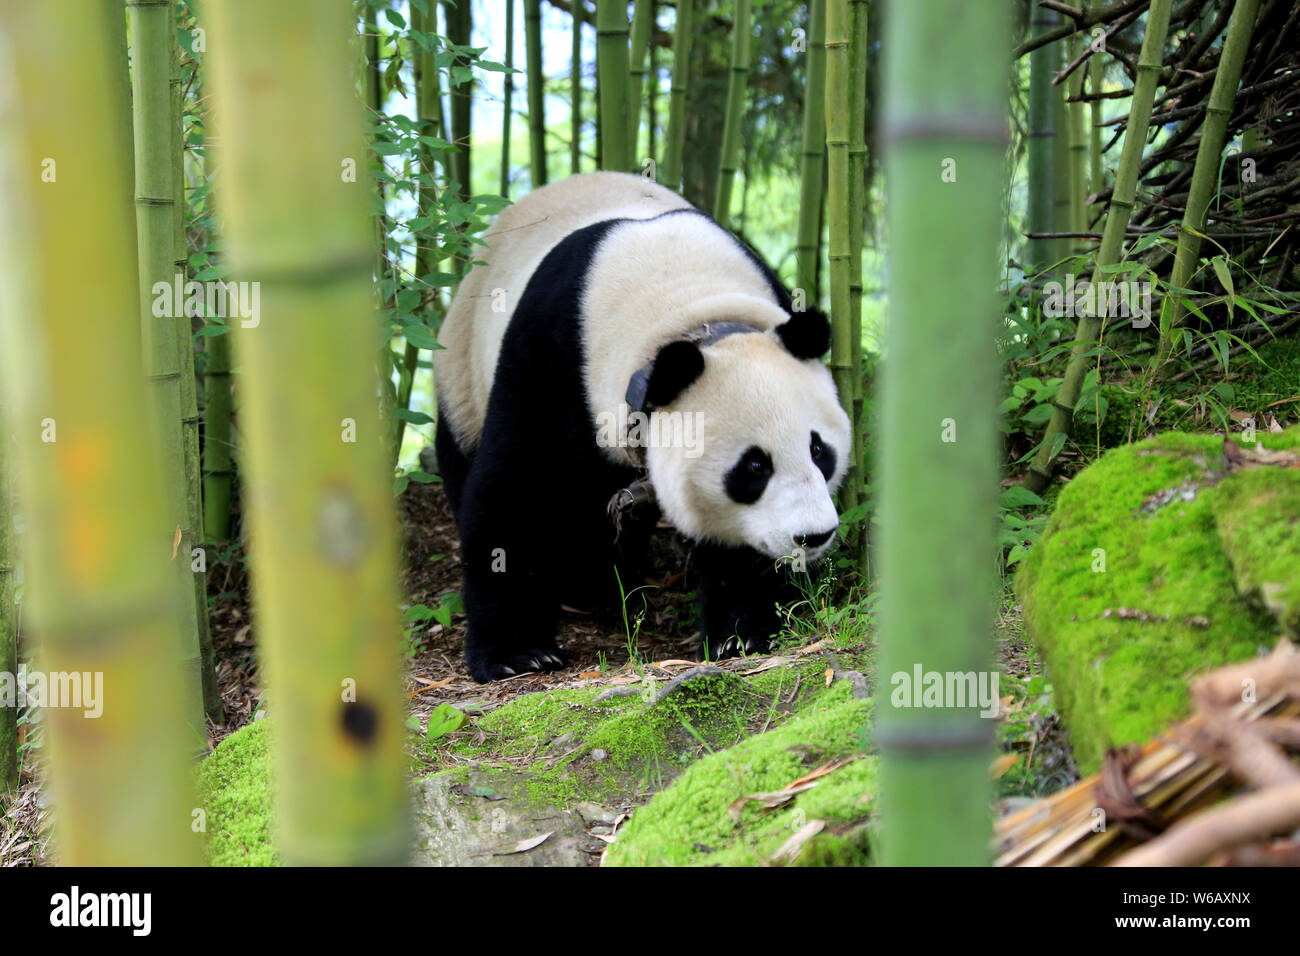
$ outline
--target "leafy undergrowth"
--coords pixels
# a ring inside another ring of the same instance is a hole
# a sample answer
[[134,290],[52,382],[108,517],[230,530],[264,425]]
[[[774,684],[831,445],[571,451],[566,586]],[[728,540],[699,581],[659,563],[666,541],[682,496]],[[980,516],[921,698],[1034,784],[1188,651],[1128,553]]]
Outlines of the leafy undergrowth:
[[[1286,614],[1273,617],[1268,608],[1289,608],[1294,621],[1300,541],[1295,529],[1299,474],[1295,469],[1266,466],[1226,472],[1222,436],[1170,433],[1110,452],[1066,486],[1041,541],[1024,563],[1016,581],[1028,626],[1051,668],[1054,689],[1079,763],[1086,773],[1097,768],[1108,746],[1144,740],[1186,713],[1186,681],[1197,672],[1250,656],[1274,643]],[[1300,428],[1259,437],[1264,448],[1281,449],[1300,446]]]

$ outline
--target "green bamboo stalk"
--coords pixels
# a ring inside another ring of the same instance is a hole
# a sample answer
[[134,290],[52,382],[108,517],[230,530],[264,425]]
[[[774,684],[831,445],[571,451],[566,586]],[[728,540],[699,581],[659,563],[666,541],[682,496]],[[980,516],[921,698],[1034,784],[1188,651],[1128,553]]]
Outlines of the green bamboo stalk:
[[372,243],[363,129],[347,71],[350,4],[347,0],[285,0],[269,6],[258,0],[226,0],[209,8],[214,105],[224,150],[222,199],[231,267],[237,276],[261,282],[261,323],[234,333],[241,364],[241,424],[246,437],[243,456],[256,617],[274,721],[272,758],[277,787],[277,837],[284,860],[294,865],[401,861],[406,854],[406,794],[395,586],[397,549],[383,425],[374,403],[373,324],[356,319],[372,312]]
[[[194,635],[181,627],[181,594],[168,568],[173,529],[162,460],[147,422],[151,416],[142,367],[124,12],[121,0],[48,0],[40,4],[0,4],[0,34],[23,41],[9,45],[11,89],[3,124],[13,171],[4,184],[1,244],[23,256],[4,258],[0,287],[0,384],[7,389],[5,434],[16,437],[18,489],[26,520],[24,606],[40,642],[40,667],[47,674],[88,674],[94,703],[45,708],[50,791],[55,797],[59,863],[78,866],[181,865],[198,861],[187,754],[202,728]],[[166,48],[161,62],[163,115],[168,113]],[[76,68],[50,70],[56,56]],[[78,282],[68,282],[68,263],[78,266]],[[86,308],[86,289],[94,289],[94,308]]]
[[1175,332],[1185,320],[1187,313],[1180,290],[1188,288],[1198,265],[1203,233],[1210,203],[1217,186],[1221,156],[1245,57],[1249,48],[1260,0],[1237,0],[1230,17],[1223,47],[1207,105],[1183,219],[1180,227],[1176,254],[1170,281],[1171,290],[1162,303],[1160,343],[1151,367],[1154,375],[1158,375],[1172,352]]
[[[188,555],[205,542],[202,461],[200,452],[199,415],[191,318],[182,311],[175,317],[182,413],[181,424],[185,458],[186,518],[181,553]],[[169,84],[173,140],[171,148],[176,201],[173,208],[173,276],[180,276],[183,288],[188,268],[187,214],[183,117],[184,96],[180,68],[180,49],[176,11],[172,4],[172,16],[169,49]],[[194,570],[192,565],[191,579],[195,594],[196,620],[202,670],[204,709],[209,719],[218,724],[225,723],[225,714],[215,670],[215,661],[208,612],[206,570]],[[206,569],[206,557],[200,567]]]
[[630,40],[628,95],[629,152],[635,164],[638,160],[638,146],[642,93],[647,73],[646,62],[653,16],[653,0],[635,0]]
[[[505,198],[509,197],[510,146],[513,115],[512,110],[512,102],[514,86],[513,68],[514,38],[514,18],[515,0],[506,0],[505,72],[504,77],[504,94],[500,194]],[[413,4],[411,10],[413,23],[418,12]]]
[[824,198],[822,182],[826,115],[824,108],[826,78],[825,67],[825,32],[826,0],[810,0],[806,56],[807,60],[803,120],[801,162],[801,193],[796,242],[797,273],[796,284],[804,293],[810,305],[816,305],[819,299],[818,279],[818,261],[820,253],[822,207]]
[[[862,439],[862,412],[864,400],[862,327],[863,270],[862,265],[866,197],[869,186],[866,180],[865,104],[866,98],[868,26],[868,0],[849,0],[850,20],[849,167],[850,213],[850,302],[852,377],[854,390],[851,420],[853,427],[850,465],[844,482],[857,490],[859,504],[865,491]],[[866,580],[869,542],[865,521],[853,532],[849,544],[856,553],[856,565]]]
[[729,228],[731,198],[735,175],[740,158],[741,130],[745,109],[745,88],[749,71],[751,36],[751,0],[735,0],[735,15],[732,38],[733,42],[719,171],[719,181],[713,217],[725,228]]
[[[212,666],[210,639],[207,654],[203,654],[201,634],[206,632],[206,596],[197,590],[191,563],[197,502],[191,502],[184,422],[186,411],[183,382],[188,376],[192,390],[193,371],[188,318],[173,300],[176,252],[176,219],[179,193],[174,157],[179,148],[178,117],[173,109],[171,58],[176,34],[174,6],[169,2],[126,2],[132,59],[135,195],[142,336],[155,413],[155,426],[163,460],[163,478],[174,536],[168,535],[170,579],[178,591],[183,623],[194,646],[185,650],[185,659],[192,662],[200,688],[200,699],[206,711],[220,713],[221,701]],[[196,749],[202,747],[207,737],[201,718],[194,723]],[[162,314],[156,314],[160,302],[165,306]]]
[[230,512],[234,471],[232,416],[233,405],[229,332],[217,335],[207,337],[205,344],[206,353],[203,462],[204,486],[204,528],[206,540],[215,543],[226,542],[230,536]]
[[885,865],[979,865],[989,861],[989,767],[994,722],[978,718],[978,706],[919,707],[900,699],[900,679],[916,673],[987,674],[992,666],[992,549],[998,482],[998,361],[992,344],[999,315],[996,250],[1002,227],[1001,195],[1008,124],[1005,78],[1006,24],[1002,5],[961,0],[892,3],[885,25],[882,142],[891,246],[889,347],[883,382],[879,509],[882,604],[875,739],[881,751],[880,862]]
[[[471,178],[472,104],[471,81],[465,81],[460,86],[449,86],[449,105],[451,137],[458,149],[449,158],[452,179],[460,185],[459,195],[463,201],[473,194]],[[467,46],[471,43],[472,27],[472,9],[470,0],[444,0],[443,7],[448,39],[459,46]],[[454,64],[468,69],[470,63],[466,57],[458,57]]]
[[[13,457],[9,448],[11,441],[6,419],[4,395],[0,393],[0,675],[17,675],[18,664],[17,612],[14,604],[17,555],[17,543],[14,531],[14,506],[12,492]],[[18,787],[21,765],[18,750],[18,708],[3,701],[0,705],[0,796]]]
[[[416,115],[423,128],[443,138],[440,84],[435,55],[421,47],[413,53],[413,70]],[[434,184],[435,159],[429,145],[421,141],[416,151],[422,180],[417,190],[417,211],[419,216],[427,216],[437,202],[437,190]],[[420,349],[408,340],[405,345],[397,398],[397,408],[409,410]],[[415,274],[417,283],[430,271],[429,243],[419,243],[415,258]],[[400,452],[407,422],[395,415],[392,420],[395,433],[394,447]],[[411,23],[413,29],[431,32],[423,14],[412,4]],[[503,195],[507,192],[508,146],[503,144]],[[434,305],[440,308],[441,302],[438,290],[433,289]],[[449,176],[448,160],[443,158],[444,170]],[[509,128],[509,112],[507,108],[505,124]],[[502,141],[508,144],[508,131]],[[507,48],[507,63],[511,55]],[[505,74],[508,82],[511,74]]]
[[[1071,160],[1069,130],[1069,118],[1066,101],[1067,85],[1055,83],[1052,87],[1053,128],[1056,132],[1053,148],[1053,206],[1052,231],[1063,233],[1071,230]],[[1069,256],[1072,244],[1068,239],[1061,238],[1053,241],[1052,261],[1061,262]],[[1056,55],[1052,71],[1055,75],[1063,66],[1066,40],[1049,45]]]
[[[1088,192],[1088,175],[1089,145],[1085,130],[1087,105],[1079,99],[1084,93],[1084,72],[1080,67],[1069,77],[1069,94],[1076,100],[1068,104],[1068,121],[1067,125],[1069,166],[1069,232],[1086,232],[1085,200]],[[1080,240],[1067,244],[1071,253],[1086,254],[1087,248]],[[1081,39],[1071,46],[1071,59],[1082,51],[1083,43]]]
[[525,22],[527,101],[529,123],[532,189],[536,189],[547,183],[547,165],[545,135],[544,77],[542,59],[540,16],[540,0],[524,0],[524,16]]
[[570,136],[570,172],[575,175],[581,172],[582,106],[582,33],[581,0],[573,0],[572,13],[570,80],[571,107],[570,116],[571,129]]
[[602,135],[600,160],[602,169],[627,172],[633,168],[629,129],[632,121],[628,115],[629,29],[625,3],[620,0],[597,0],[597,68],[600,93],[599,117]]
[[678,0],[675,13],[676,20],[674,31],[673,60],[669,105],[669,119],[664,161],[662,169],[662,183],[674,190],[680,189],[682,177],[682,161],[684,141],[686,96],[689,83],[690,49],[692,38],[692,16],[693,0]]
[[[850,168],[850,128],[851,100],[854,93],[850,44],[849,0],[825,0],[825,118],[827,166],[827,205],[829,216],[828,264],[831,295],[832,344],[830,366],[841,404],[857,432],[853,400],[857,391],[853,378],[855,364],[851,310],[853,202]],[[847,477],[839,491],[842,508],[848,510],[858,506],[860,488],[856,481]]]
[[[1058,45],[1049,42],[1030,53],[1030,80],[1028,130],[1028,230],[1032,233],[1049,233],[1054,231],[1056,130],[1053,122],[1055,98],[1051,80],[1059,60]],[[1053,263],[1056,247],[1051,240],[1029,239],[1026,248],[1027,272],[1038,273]],[[1050,31],[1059,25],[1060,14],[1035,5],[1031,19],[1031,32],[1036,35]]]
[[[1154,98],[1161,68],[1172,0],[1153,0],[1148,13],[1121,156],[1100,245],[1094,256],[1093,286],[1107,278],[1104,269],[1119,262],[1125,233],[1134,203],[1140,163],[1151,117]],[[1051,482],[1051,463],[1063,445],[1072,425],[1074,405],[1077,401],[1092,350],[1100,339],[1101,318],[1094,315],[1080,315],[1072,354],[1056,398],[1053,413],[1025,481],[1025,487],[1036,492],[1042,491]]]
[[[1102,108],[1100,99],[1093,99],[1090,103],[1090,193],[1099,193],[1105,188],[1102,149]],[[1089,92],[1094,95],[1102,92],[1104,85],[1104,54],[1095,51],[1089,59]]]
[[657,0],[650,0],[651,14],[650,13],[652,38],[649,44],[649,73],[651,80],[646,96],[647,112],[647,146],[645,157],[652,159],[658,154],[657,135],[658,137],[657,117],[660,76],[658,61],[658,46],[653,40],[653,33],[658,30],[659,13]]

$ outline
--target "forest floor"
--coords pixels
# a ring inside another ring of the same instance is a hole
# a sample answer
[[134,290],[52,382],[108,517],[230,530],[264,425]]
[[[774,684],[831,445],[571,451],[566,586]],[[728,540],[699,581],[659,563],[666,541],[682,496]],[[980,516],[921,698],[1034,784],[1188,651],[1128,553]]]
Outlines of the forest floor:
[[[564,608],[556,636],[569,664],[558,672],[526,674],[486,685],[475,683],[463,664],[464,615],[452,614],[449,625],[425,620],[408,632],[404,688],[410,712],[424,727],[432,710],[446,702],[472,713],[488,713],[526,694],[598,685],[616,686],[641,680],[629,662],[668,678],[697,658],[698,644],[688,543],[666,525],[652,538],[649,576],[628,600],[628,621]],[[1041,677],[1042,669],[1024,632],[1017,604],[1007,597],[996,621],[999,667],[1005,676],[1000,795],[1016,800],[1053,791],[1077,778],[1065,736]],[[208,725],[210,747],[258,717],[263,700],[244,554],[235,550],[210,572],[210,623],[226,720]],[[433,608],[460,589],[459,543],[451,513],[440,486],[411,483],[400,500],[403,536],[403,607],[421,604]],[[19,793],[0,811],[0,866],[45,864],[49,835],[49,803],[39,768],[27,767]],[[781,654],[834,654],[844,644],[843,635],[807,626],[800,641],[782,643]],[[761,665],[761,659],[721,661],[722,669],[741,673]]]

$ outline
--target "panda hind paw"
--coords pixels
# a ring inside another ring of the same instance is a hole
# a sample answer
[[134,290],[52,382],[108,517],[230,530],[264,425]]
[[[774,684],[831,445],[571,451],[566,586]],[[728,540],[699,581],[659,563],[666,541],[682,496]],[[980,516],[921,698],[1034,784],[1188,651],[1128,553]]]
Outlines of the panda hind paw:
[[530,672],[547,672],[562,669],[566,664],[563,653],[557,648],[551,647],[523,650],[512,649],[492,650],[467,655],[467,665],[472,677],[479,683],[486,683]]

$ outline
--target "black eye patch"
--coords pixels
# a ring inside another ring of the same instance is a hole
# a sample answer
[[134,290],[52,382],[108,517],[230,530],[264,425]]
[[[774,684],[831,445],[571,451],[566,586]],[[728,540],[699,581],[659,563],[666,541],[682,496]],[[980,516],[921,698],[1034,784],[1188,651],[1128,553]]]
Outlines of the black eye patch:
[[810,454],[815,465],[821,472],[828,482],[834,473],[837,461],[837,457],[833,448],[824,442],[818,432],[814,431],[811,433],[810,448]]
[[761,497],[774,471],[772,460],[768,454],[756,446],[751,446],[742,455],[725,477],[725,490],[731,499],[740,504],[753,504]]

